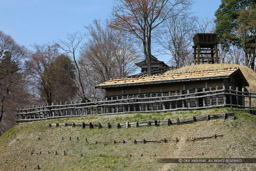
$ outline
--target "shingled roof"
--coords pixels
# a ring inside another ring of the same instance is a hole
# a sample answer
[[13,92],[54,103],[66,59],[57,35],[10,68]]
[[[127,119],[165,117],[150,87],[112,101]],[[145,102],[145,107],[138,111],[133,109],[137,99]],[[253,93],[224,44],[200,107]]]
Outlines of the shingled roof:
[[205,70],[201,71],[189,72],[176,73],[170,72],[168,71],[160,75],[146,76],[142,77],[130,78],[115,79],[107,81],[96,86],[98,88],[103,88],[120,87],[131,86],[142,85],[159,84],[175,82],[197,81],[204,80],[209,80],[222,79],[229,78],[235,74],[239,74],[239,76],[242,80],[244,82],[245,86],[248,86],[248,82],[247,82],[239,68],[224,68],[226,69]]
[[[162,65],[168,68],[169,66],[162,61],[158,60],[155,56],[151,55],[151,65],[158,64]],[[140,67],[146,66],[147,64],[146,59],[140,62],[134,64]]]

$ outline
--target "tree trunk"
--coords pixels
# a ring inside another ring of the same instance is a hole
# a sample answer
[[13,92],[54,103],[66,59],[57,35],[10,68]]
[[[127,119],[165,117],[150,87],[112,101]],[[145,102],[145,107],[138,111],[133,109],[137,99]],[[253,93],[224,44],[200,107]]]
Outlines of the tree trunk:
[[245,66],[248,66],[249,68],[249,59],[248,54],[246,49],[244,50],[245,52]]
[[1,105],[0,116],[0,122],[1,122],[3,117],[4,111],[4,106],[5,96],[4,96],[1,101]]
[[251,65],[250,63],[250,67],[254,72],[255,68],[255,57],[256,57],[254,53],[252,56]]
[[147,55],[148,59],[147,64],[148,74],[149,76],[152,75],[151,66],[151,55],[152,57],[151,52],[151,29],[149,28],[148,32],[147,30],[148,34],[147,39],[146,45],[147,43],[147,53],[148,57]]
[[82,93],[82,102],[86,102],[87,99],[88,101],[88,99],[85,95],[84,87],[82,81],[81,76],[80,69],[77,62],[75,58],[75,53],[73,50],[73,58],[78,74],[78,78]]
[[148,73],[149,76],[152,75],[151,66],[151,44],[148,42],[147,51],[148,51],[147,55],[148,54],[147,58],[148,56],[148,61],[147,65]]

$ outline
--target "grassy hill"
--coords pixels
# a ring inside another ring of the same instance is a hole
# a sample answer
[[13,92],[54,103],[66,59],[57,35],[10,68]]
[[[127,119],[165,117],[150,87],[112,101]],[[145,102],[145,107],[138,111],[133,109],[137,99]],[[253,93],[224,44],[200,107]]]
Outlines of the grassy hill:
[[[222,119],[197,122],[190,124],[181,125],[161,126],[157,127],[153,126],[149,127],[129,128],[93,129],[77,127],[48,127],[48,123],[80,123],[84,122],[119,123],[138,121],[174,119],[178,118],[187,118],[210,114],[219,114],[231,111],[227,108],[192,111],[181,111],[168,113],[137,114],[102,116],[98,117],[96,116],[77,118],[58,119],[45,121],[18,124],[0,137],[0,170],[37,170],[37,164],[41,170],[192,170],[256,170],[256,164],[164,164],[156,162],[158,158],[169,157],[173,158],[182,157],[200,158],[229,157],[256,157],[256,116],[244,113],[236,113],[237,120],[228,119],[226,120]],[[107,142],[120,141],[133,142],[134,139],[139,140],[158,140],[166,138],[168,140],[175,140],[177,136],[179,142],[135,144],[133,143],[113,143],[105,144],[99,143],[95,144],[95,141],[100,142]],[[223,137],[192,142],[185,140],[190,137],[200,137],[211,136],[215,134],[222,134]]]

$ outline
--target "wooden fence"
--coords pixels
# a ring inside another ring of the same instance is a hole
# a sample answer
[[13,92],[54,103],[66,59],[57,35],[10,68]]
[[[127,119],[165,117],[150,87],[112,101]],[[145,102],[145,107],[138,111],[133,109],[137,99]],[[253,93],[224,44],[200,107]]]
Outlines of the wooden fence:
[[84,103],[61,103],[57,104],[28,107],[22,108],[18,108],[17,111],[16,122],[25,122],[56,118],[71,117],[85,116],[92,115],[104,115],[119,114],[136,113],[159,112],[164,112],[180,110],[188,110],[212,108],[221,107],[227,107],[250,108],[254,107],[253,103],[256,97],[256,93],[249,92],[244,90],[245,89],[239,90],[237,87],[235,90],[230,87],[228,88],[224,87],[208,88],[197,89],[189,90],[183,90],[179,91],[162,93],[158,94],[148,94],[130,95],[119,97],[113,97],[110,99],[102,99],[88,102]]
[[68,127],[66,126],[79,127],[85,128],[87,127],[91,129],[94,128],[99,128],[97,129],[105,128],[109,128],[107,129],[113,128],[117,128],[119,129],[123,127],[125,128],[136,127],[152,126],[156,126],[169,125],[167,126],[174,125],[178,125],[187,124],[199,121],[203,121],[214,120],[222,118],[227,119],[229,118],[236,119],[235,114],[233,113],[224,113],[226,114],[221,114],[211,115],[201,116],[195,117],[195,116],[191,118],[186,118],[182,119],[178,118],[175,120],[167,119],[169,120],[161,120],[134,122],[129,123],[131,122],[113,124],[109,123],[105,124],[98,122],[100,123],[83,123],[85,122],[79,123],[57,123],[51,124],[51,123],[47,126],[52,127],[58,127],[63,126]]

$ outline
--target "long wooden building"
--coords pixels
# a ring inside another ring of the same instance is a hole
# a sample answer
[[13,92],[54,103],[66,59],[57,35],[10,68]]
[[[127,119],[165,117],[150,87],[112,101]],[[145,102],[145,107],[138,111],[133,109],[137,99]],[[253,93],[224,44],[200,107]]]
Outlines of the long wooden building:
[[142,94],[161,93],[184,90],[192,90],[198,88],[198,89],[203,88],[211,88],[209,87],[215,88],[216,86],[220,87],[225,86],[227,87],[232,86],[232,88],[237,88],[241,89],[248,85],[247,81],[238,67],[237,69],[230,69],[210,70],[198,72],[173,73],[166,72],[160,75],[156,75],[143,77],[131,78],[115,79],[99,84],[97,88],[105,89],[106,97],[117,96]]
[[[168,71],[162,74],[150,76],[131,78],[115,79],[99,84],[97,88],[105,89],[106,98],[110,99],[114,99],[121,98],[124,96],[138,96],[145,97],[156,96],[159,94],[172,94],[174,95],[187,93],[188,90],[190,93],[201,92],[208,90],[218,90],[218,88],[223,88],[224,86],[228,89],[230,88],[234,90],[238,88],[240,90],[245,89],[245,87],[249,85],[247,81],[239,68],[228,68],[224,69],[208,70],[192,72],[174,73],[174,71]],[[243,98],[229,97],[229,95],[224,96],[220,97],[218,103],[234,103],[243,105],[245,102]],[[211,101],[211,96],[199,99],[193,104],[203,105],[204,102],[206,105],[210,105]],[[190,101],[190,106],[193,102]]]

